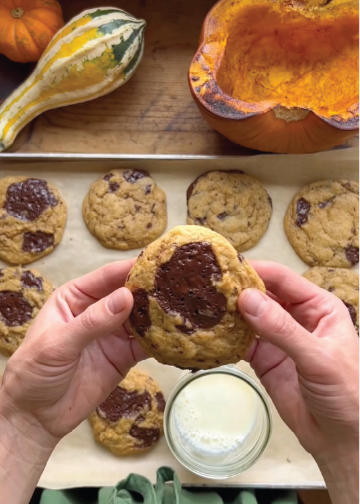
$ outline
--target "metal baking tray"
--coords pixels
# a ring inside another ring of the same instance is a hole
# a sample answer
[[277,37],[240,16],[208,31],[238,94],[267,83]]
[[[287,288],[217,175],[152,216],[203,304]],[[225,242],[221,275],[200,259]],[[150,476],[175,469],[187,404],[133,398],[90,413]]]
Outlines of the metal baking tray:
[[[19,174],[43,178],[52,182],[57,186],[67,203],[69,215],[63,240],[53,253],[33,264],[57,286],[111,261],[136,256],[141,251],[116,251],[103,248],[87,229],[82,218],[81,203],[93,181],[115,167],[135,167],[149,171],[156,181],[166,192],[168,204],[168,229],[186,222],[186,189],[196,176],[209,170],[218,169],[241,169],[259,179],[272,197],[274,208],[268,231],[256,246],[244,254],[249,259],[275,260],[283,263],[300,273],[308,269],[292,249],[284,234],[282,222],[286,208],[296,191],[303,185],[322,178],[341,178],[358,179],[358,149],[352,148],[310,155],[264,155],[234,158],[178,159],[149,159],[123,160],[106,159],[102,156],[97,159],[68,156],[63,161],[47,160],[18,160],[0,157],[0,177],[10,174]],[[217,484],[200,478],[185,470],[172,456],[163,438],[151,452],[138,457],[118,458],[94,442],[89,426],[86,420],[58,445],[40,481],[40,485],[49,488],[61,488],[112,485],[131,472],[141,473],[154,481],[156,468],[162,465],[172,466],[178,473],[182,482],[187,485],[213,486]],[[325,484],[313,459],[302,449],[297,440],[274,411],[274,431],[270,444],[258,462],[246,472],[222,484],[226,486],[320,488]],[[149,360],[141,364],[159,383],[167,397],[181,375],[181,371]],[[0,376],[8,360],[0,355]],[[248,364],[242,363],[241,368],[252,374]],[[0,268],[6,265],[0,262]]]

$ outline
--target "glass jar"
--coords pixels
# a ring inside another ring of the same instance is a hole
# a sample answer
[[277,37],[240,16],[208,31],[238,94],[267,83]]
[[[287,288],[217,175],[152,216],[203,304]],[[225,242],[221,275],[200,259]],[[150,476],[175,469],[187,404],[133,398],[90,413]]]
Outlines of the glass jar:
[[227,479],[244,471],[254,464],[264,451],[270,439],[272,428],[272,418],[269,404],[264,394],[252,378],[232,364],[223,367],[187,374],[181,379],[172,392],[167,402],[164,419],[165,436],[169,447],[176,459],[187,469],[200,476],[212,479]]

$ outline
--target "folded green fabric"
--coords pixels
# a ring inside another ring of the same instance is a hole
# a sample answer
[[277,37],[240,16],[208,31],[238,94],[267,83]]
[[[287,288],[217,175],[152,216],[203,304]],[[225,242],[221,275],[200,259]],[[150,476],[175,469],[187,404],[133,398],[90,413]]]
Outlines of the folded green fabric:
[[[130,474],[125,480],[121,481],[113,488],[106,487],[101,489],[97,494],[94,490],[90,496],[90,491],[82,489],[59,491],[44,490],[39,504],[155,504],[225,504],[222,498],[216,491],[193,491],[184,489],[172,468],[162,467],[157,472],[157,480],[155,486],[145,477],[135,474]],[[226,504],[259,504],[253,490],[239,490],[230,502],[226,500]],[[273,501],[272,504],[298,504],[296,491],[291,491]]]

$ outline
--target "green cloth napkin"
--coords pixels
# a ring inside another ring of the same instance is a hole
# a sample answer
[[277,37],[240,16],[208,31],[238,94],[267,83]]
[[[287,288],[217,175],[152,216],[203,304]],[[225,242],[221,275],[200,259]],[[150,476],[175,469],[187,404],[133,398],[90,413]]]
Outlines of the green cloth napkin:
[[[92,492],[91,497],[88,490],[81,489],[60,491],[46,490],[42,493],[40,504],[163,504],[225,504],[223,499],[216,491],[194,491],[183,489],[177,475],[171,468],[161,467],[157,472],[157,480],[154,487],[148,479],[140,475],[132,474],[112,488],[106,487],[99,490],[97,494]],[[259,504],[253,490],[239,490],[226,504]],[[298,504],[297,496],[294,490],[277,499],[271,504]]]

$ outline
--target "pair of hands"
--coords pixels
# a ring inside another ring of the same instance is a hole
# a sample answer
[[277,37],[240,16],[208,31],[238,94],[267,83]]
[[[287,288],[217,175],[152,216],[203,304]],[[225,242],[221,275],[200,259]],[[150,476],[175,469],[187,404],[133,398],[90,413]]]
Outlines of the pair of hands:
[[[303,447],[313,455],[325,474],[331,477],[339,460],[346,460],[358,450],[358,361],[359,341],[346,308],[339,299],[279,264],[255,261],[251,263],[266,285],[267,295],[253,289],[244,290],[239,299],[239,309],[248,322],[261,336],[249,351],[248,359],[270,396],[284,421],[296,435]],[[131,293],[123,287],[127,275],[133,264],[133,260],[112,263],[83,277],[67,283],[55,291],[34,322],[21,346],[9,361],[0,387],[0,417],[10,430],[21,431],[21,435],[40,445],[47,458],[61,438],[72,430],[96,408],[135,364],[146,357],[136,340],[129,336],[125,326],[133,305]]]

